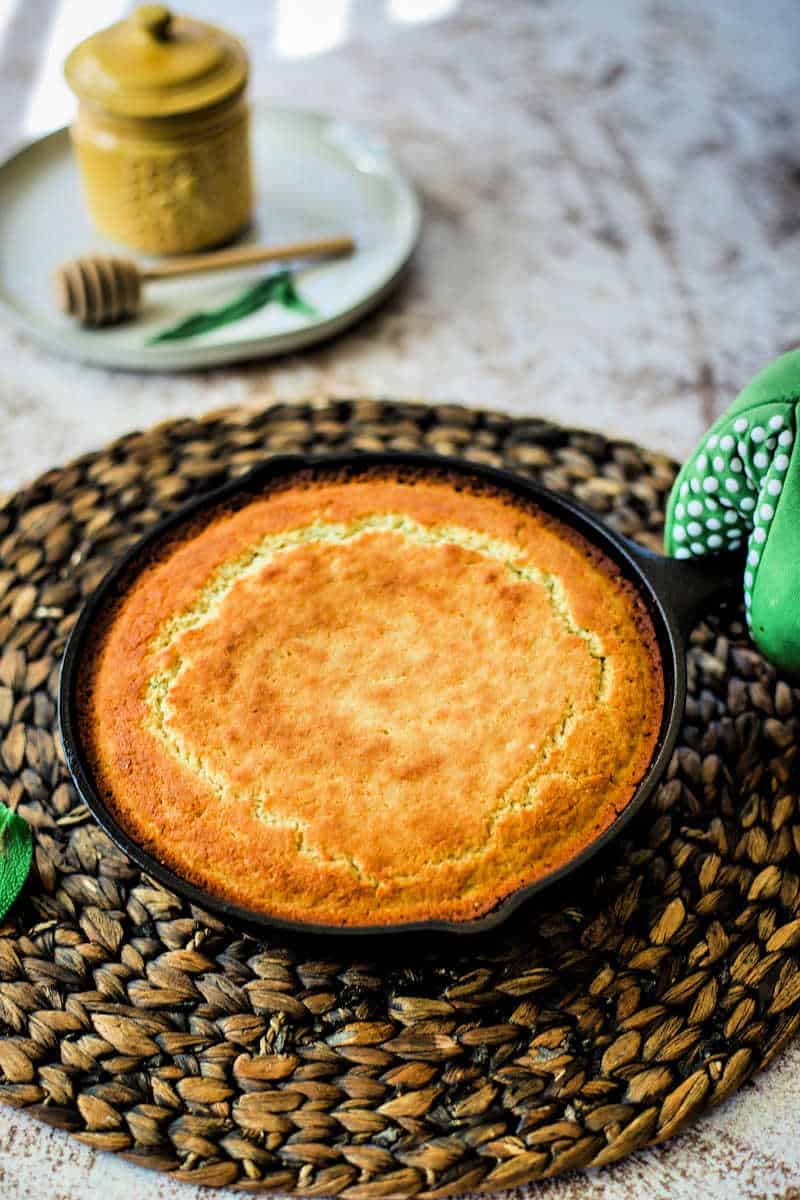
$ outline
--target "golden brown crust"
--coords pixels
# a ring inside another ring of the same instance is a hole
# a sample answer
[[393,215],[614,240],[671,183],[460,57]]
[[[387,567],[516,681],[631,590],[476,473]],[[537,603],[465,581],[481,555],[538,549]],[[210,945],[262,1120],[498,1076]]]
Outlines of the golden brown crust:
[[434,919],[467,920],[489,912],[502,898],[565,863],[609,825],[632,796],[656,745],[663,704],[660,664],[650,621],[612,566],[571,530],[507,497],[432,476],[408,479],[383,474],[345,480],[299,478],[235,511],[222,510],[137,573],[99,630],[88,663],[80,725],[98,785],[120,823],[157,858],[210,893],[272,917],[331,925],[382,925]]

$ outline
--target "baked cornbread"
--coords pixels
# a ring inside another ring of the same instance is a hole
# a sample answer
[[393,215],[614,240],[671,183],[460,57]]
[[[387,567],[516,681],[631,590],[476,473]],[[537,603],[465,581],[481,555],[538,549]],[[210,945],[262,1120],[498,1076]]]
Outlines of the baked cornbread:
[[563,864],[607,827],[632,796],[656,745],[663,704],[660,660],[650,619],[613,564],[570,529],[510,494],[458,476],[384,469],[347,475],[300,472],[260,495],[216,511],[172,538],[130,577],[96,629],[85,664],[79,707],[80,734],[100,790],[119,823],[160,861],[205,890],[254,912],[313,924],[368,926],[435,920],[465,921],[486,913],[507,895]]

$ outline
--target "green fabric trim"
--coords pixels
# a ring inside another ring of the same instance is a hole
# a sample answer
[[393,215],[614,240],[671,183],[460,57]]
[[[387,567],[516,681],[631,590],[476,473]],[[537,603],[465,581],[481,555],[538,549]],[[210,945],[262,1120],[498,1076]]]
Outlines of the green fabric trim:
[[741,391],[724,416],[736,416],[745,411],[749,411],[763,404],[774,403],[796,404],[800,399],[800,349],[789,352],[772,361],[756,375],[750,383]]
[[712,426],[679,474],[668,501],[665,528],[665,552],[679,558],[697,557],[737,548],[746,542],[747,554],[743,574],[744,596],[750,633],[760,650],[778,666],[792,674],[800,674],[800,451],[797,446],[800,399],[800,351],[790,352],[769,365],[744,389],[724,415]]
[[755,570],[749,618],[751,634],[762,653],[773,662],[794,675],[800,675],[800,450],[796,444],[783,483],[783,493],[774,515]]
[[19,894],[28,875],[31,865],[33,852],[31,831],[24,819],[0,803],[0,921],[4,918]]

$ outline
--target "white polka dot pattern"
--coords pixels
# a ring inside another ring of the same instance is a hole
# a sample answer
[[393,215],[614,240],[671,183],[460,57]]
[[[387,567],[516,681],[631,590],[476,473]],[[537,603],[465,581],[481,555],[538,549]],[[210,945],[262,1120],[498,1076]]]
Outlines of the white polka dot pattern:
[[685,465],[675,496],[681,500],[674,505],[668,525],[667,549],[681,559],[738,547],[747,539],[747,568],[744,573],[745,605],[748,624],[758,568],[780,497],[794,439],[794,404],[761,405],[750,416],[740,415],[725,428],[710,435],[698,454]]

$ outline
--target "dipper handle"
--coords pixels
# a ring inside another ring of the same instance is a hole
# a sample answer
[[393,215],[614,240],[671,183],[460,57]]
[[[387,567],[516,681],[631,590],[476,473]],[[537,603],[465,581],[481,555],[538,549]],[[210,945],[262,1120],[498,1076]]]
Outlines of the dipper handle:
[[173,261],[145,268],[141,276],[144,281],[167,279],[182,275],[222,270],[265,262],[309,258],[337,257],[352,253],[355,247],[354,240],[347,235],[327,238],[299,241],[277,246],[241,246],[210,253],[182,257]]

